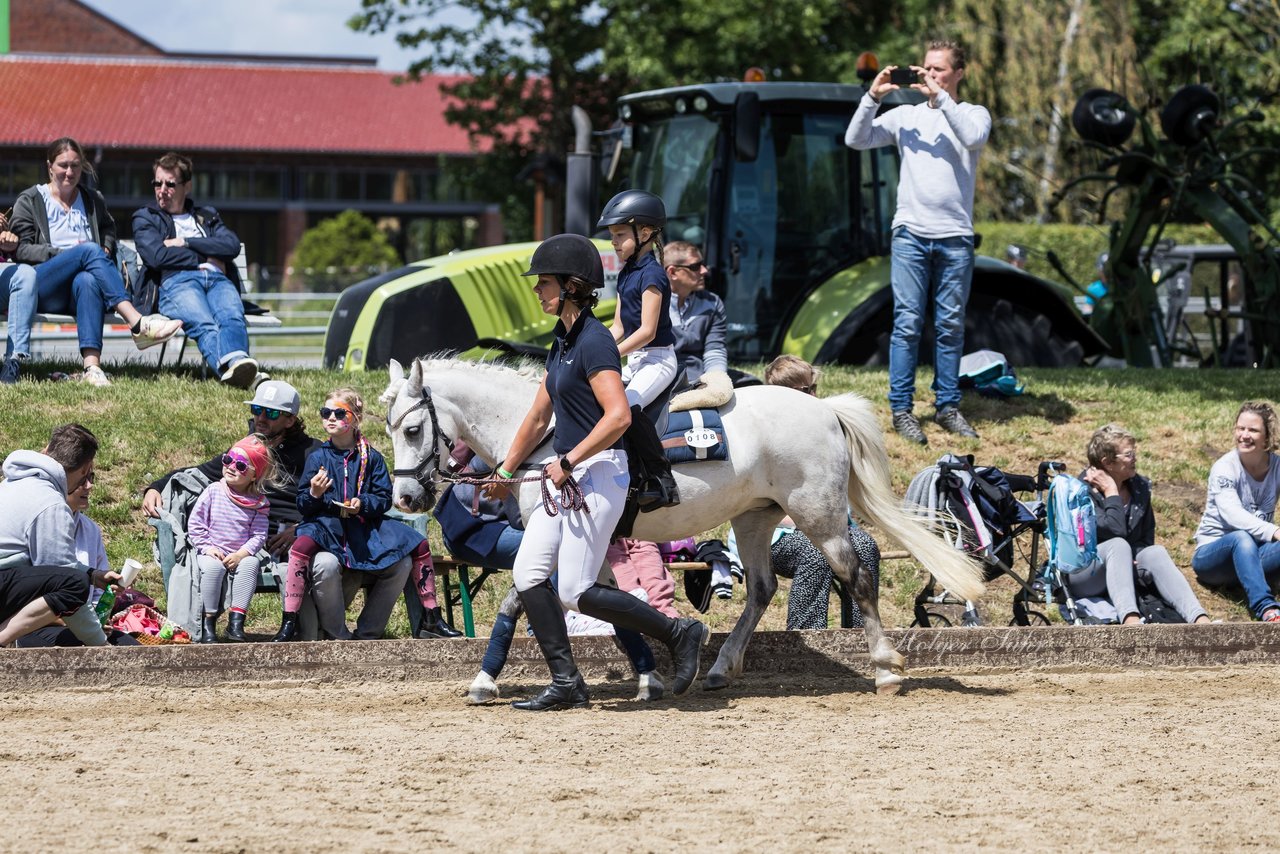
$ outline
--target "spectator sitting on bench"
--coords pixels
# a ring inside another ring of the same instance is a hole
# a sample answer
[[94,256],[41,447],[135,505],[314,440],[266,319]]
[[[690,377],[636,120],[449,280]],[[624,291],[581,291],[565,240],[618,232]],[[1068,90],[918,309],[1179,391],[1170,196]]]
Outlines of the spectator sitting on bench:
[[8,217],[0,214],[0,261],[11,262],[0,273],[0,308],[8,315],[6,348],[3,365],[0,369],[0,384],[13,384],[18,381],[21,370],[21,362],[30,358],[30,341],[31,323],[22,323],[20,318],[29,313],[34,317],[35,309],[30,296],[37,292],[35,270],[31,265],[15,263],[13,255],[19,243],[19,238],[9,228]]
[[214,207],[195,206],[190,196],[193,167],[191,159],[171,151],[154,162],[154,186],[156,202],[133,213],[134,241],[149,274],[159,278],[159,309],[182,322],[187,336],[194,339],[207,364],[225,384],[247,389],[269,378],[251,357],[236,260],[242,241],[223,222]]
[[[319,447],[321,442],[307,434],[305,422],[300,416],[300,396],[296,389],[286,382],[275,380],[262,383],[256,388],[253,399],[247,402],[250,416],[247,433],[262,435],[277,461],[278,479],[266,483],[264,494],[270,502],[267,550],[277,560],[284,559],[296,536],[295,530],[301,516],[296,504],[298,478],[311,451]],[[143,495],[142,510],[150,518],[160,518],[161,494],[178,469],[170,472],[148,485]],[[222,453],[218,454],[195,468],[208,483],[222,477]]]
[[[512,570],[524,531],[518,504],[511,492],[499,500],[477,495],[477,486],[464,482],[450,484],[441,494],[432,513],[440,525],[445,546],[454,558],[484,568]],[[522,607],[513,585],[499,607],[481,667],[468,692],[468,703],[483,704],[498,699],[499,692],[496,681],[505,665]],[[637,699],[659,699],[665,689],[655,673],[656,663],[651,648],[640,634],[616,627],[615,636],[640,676],[640,690]],[[464,442],[456,440],[449,464],[449,470],[482,476],[491,473],[491,468],[474,454]]]
[[18,638],[56,622],[60,617],[85,646],[104,646],[108,641],[92,608],[88,607],[90,585],[101,588],[120,579],[119,574],[86,568],[77,558],[75,546],[75,520],[67,499],[93,477],[98,442],[94,434],[79,424],[67,424],[54,429],[43,453],[21,450],[12,452],[3,463],[4,480],[0,488],[0,646],[10,646]]
[[[340,388],[330,393],[319,412],[328,440],[310,454],[298,482],[297,505],[304,518],[290,552],[283,592],[285,614],[277,641],[292,640],[291,622],[296,623],[298,608],[302,601],[307,567],[311,569],[313,595],[321,628],[331,639],[378,639],[382,636],[394,605],[412,572],[426,617],[424,625],[433,637],[455,637],[461,635],[443,623],[435,593],[432,558],[427,540],[410,526],[386,516],[391,507],[392,482],[383,457],[360,432],[364,408],[363,398],[352,388]],[[353,636],[345,622],[346,608],[360,587],[369,589]]]
[[47,150],[48,182],[36,185],[19,194],[13,209],[12,228],[20,240],[14,252],[17,261],[35,266],[35,280],[14,274],[8,287],[9,326],[14,358],[30,357],[27,344],[35,313],[74,313],[84,369],[83,380],[96,387],[111,385],[100,364],[106,309],[114,309],[130,326],[135,344],[140,350],[159,344],[175,334],[182,324],[158,313],[144,316],[133,306],[115,261],[117,240],[115,225],[101,192],[80,187],[82,175],[94,172],[77,141],[63,137],[53,142]]

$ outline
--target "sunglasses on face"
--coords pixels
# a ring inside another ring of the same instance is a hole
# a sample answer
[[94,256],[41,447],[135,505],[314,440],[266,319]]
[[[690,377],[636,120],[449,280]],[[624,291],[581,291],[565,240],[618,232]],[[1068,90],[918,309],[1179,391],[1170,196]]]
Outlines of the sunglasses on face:
[[284,414],[282,410],[266,408],[258,405],[250,405],[251,414],[256,417],[265,414],[268,420],[274,421],[280,418]]
[[686,269],[695,272],[699,271],[705,267],[705,262],[701,261],[696,263],[676,264],[669,265],[676,268]]
[[90,471],[74,486],[68,492],[72,493],[94,483],[96,476],[96,472]]
[[228,454],[222,455],[222,464],[224,468],[232,468],[241,473],[246,472],[250,467],[249,462],[245,459]]
[[351,413],[349,410],[340,407],[336,408],[320,407],[319,414],[322,419],[328,419],[333,418],[339,420],[346,420]]
[[170,189],[175,189],[179,185],[178,182],[169,180],[153,180],[152,183],[153,188],[158,189],[162,187],[166,187]]

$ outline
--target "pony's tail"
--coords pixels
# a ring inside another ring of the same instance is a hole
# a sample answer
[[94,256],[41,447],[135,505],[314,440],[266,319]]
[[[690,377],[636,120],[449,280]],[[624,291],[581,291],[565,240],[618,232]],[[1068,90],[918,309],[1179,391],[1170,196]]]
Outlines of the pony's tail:
[[903,508],[891,488],[890,465],[881,427],[869,401],[854,393],[823,399],[833,410],[845,434],[850,454],[851,475],[848,490],[850,505],[858,514],[895,539],[948,590],[968,600],[976,600],[983,592],[983,572],[978,563],[950,545],[921,517]]

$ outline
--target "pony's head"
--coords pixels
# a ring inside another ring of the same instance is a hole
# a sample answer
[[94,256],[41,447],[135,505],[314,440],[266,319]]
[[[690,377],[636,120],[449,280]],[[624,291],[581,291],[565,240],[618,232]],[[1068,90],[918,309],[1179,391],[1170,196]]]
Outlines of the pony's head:
[[453,422],[438,410],[431,388],[424,384],[423,360],[415,360],[407,376],[397,362],[392,364],[387,394],[395,390],[387,415],[387,431],[392,441],[395,461],[393,495],[394,505],[407,512],[427,512],[434,506],[440,481],[441,465],[451,450],[455,433]]

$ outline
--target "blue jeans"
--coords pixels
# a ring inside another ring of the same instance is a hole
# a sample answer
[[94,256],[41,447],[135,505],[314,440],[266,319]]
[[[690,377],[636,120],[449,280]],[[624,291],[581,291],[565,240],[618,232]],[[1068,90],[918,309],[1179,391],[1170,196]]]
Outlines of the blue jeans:
[[903,227],[898,227],[892,235],[891,281],[894,301],[894,323],[889,346],[890,388],[888,398],[893,411],[911,411],[913,404],[919,344],[931,295],[934,303],[935,378],[932,386],[937,407],[958,405],[962,396],[958,380],[959,364],[963,349],[965,308],[969,297],[974,260],[974,243],[972,235],[922,239]]
[[60,252],[48,260],[36,266],[39,312],[75,314],[80,350],[101,350],[103,341],[102,334],[106,310],[128,300],[128,296],[118,270],[99,244],[87,242]]
[[215,371],[220,373],[231,364],[248,356],[249,343],[241,296],[236,286],[224,275],[215,271],[197,269],[178,272],[163,280],[159,293],[159,309],[162,314],[182,321],[185,334],[194,340],[206,362]]
[[12,264],[0,272],[0,308],[7,307],[7,336],[5,356],[17,356],[30,357],[30,335],[37,308],[38,293],[36,272],[32,266],[24,264]]
[[444,542],[451,556],[458,560],[465,561],[475,566],[511,570],[514,566],[515,559],[524,532],[501,522],[495,522],[490,524],[502,524],[505,528],[499,535],[493,549],[483,555],[460,543],[456,543],[446,538]]
[[1259,619],[1268,608],[1277,606],[1271,586],[1280,574],[1280,542],[1273,541],[1259,545],[1250,533],[1243,531],[1234,531],[1211,543],[1198,547],[1193,554],[1192,567],[1199,581],[1207,586],[1216,586],[1239,583],[1245,592],[1251,612]]

